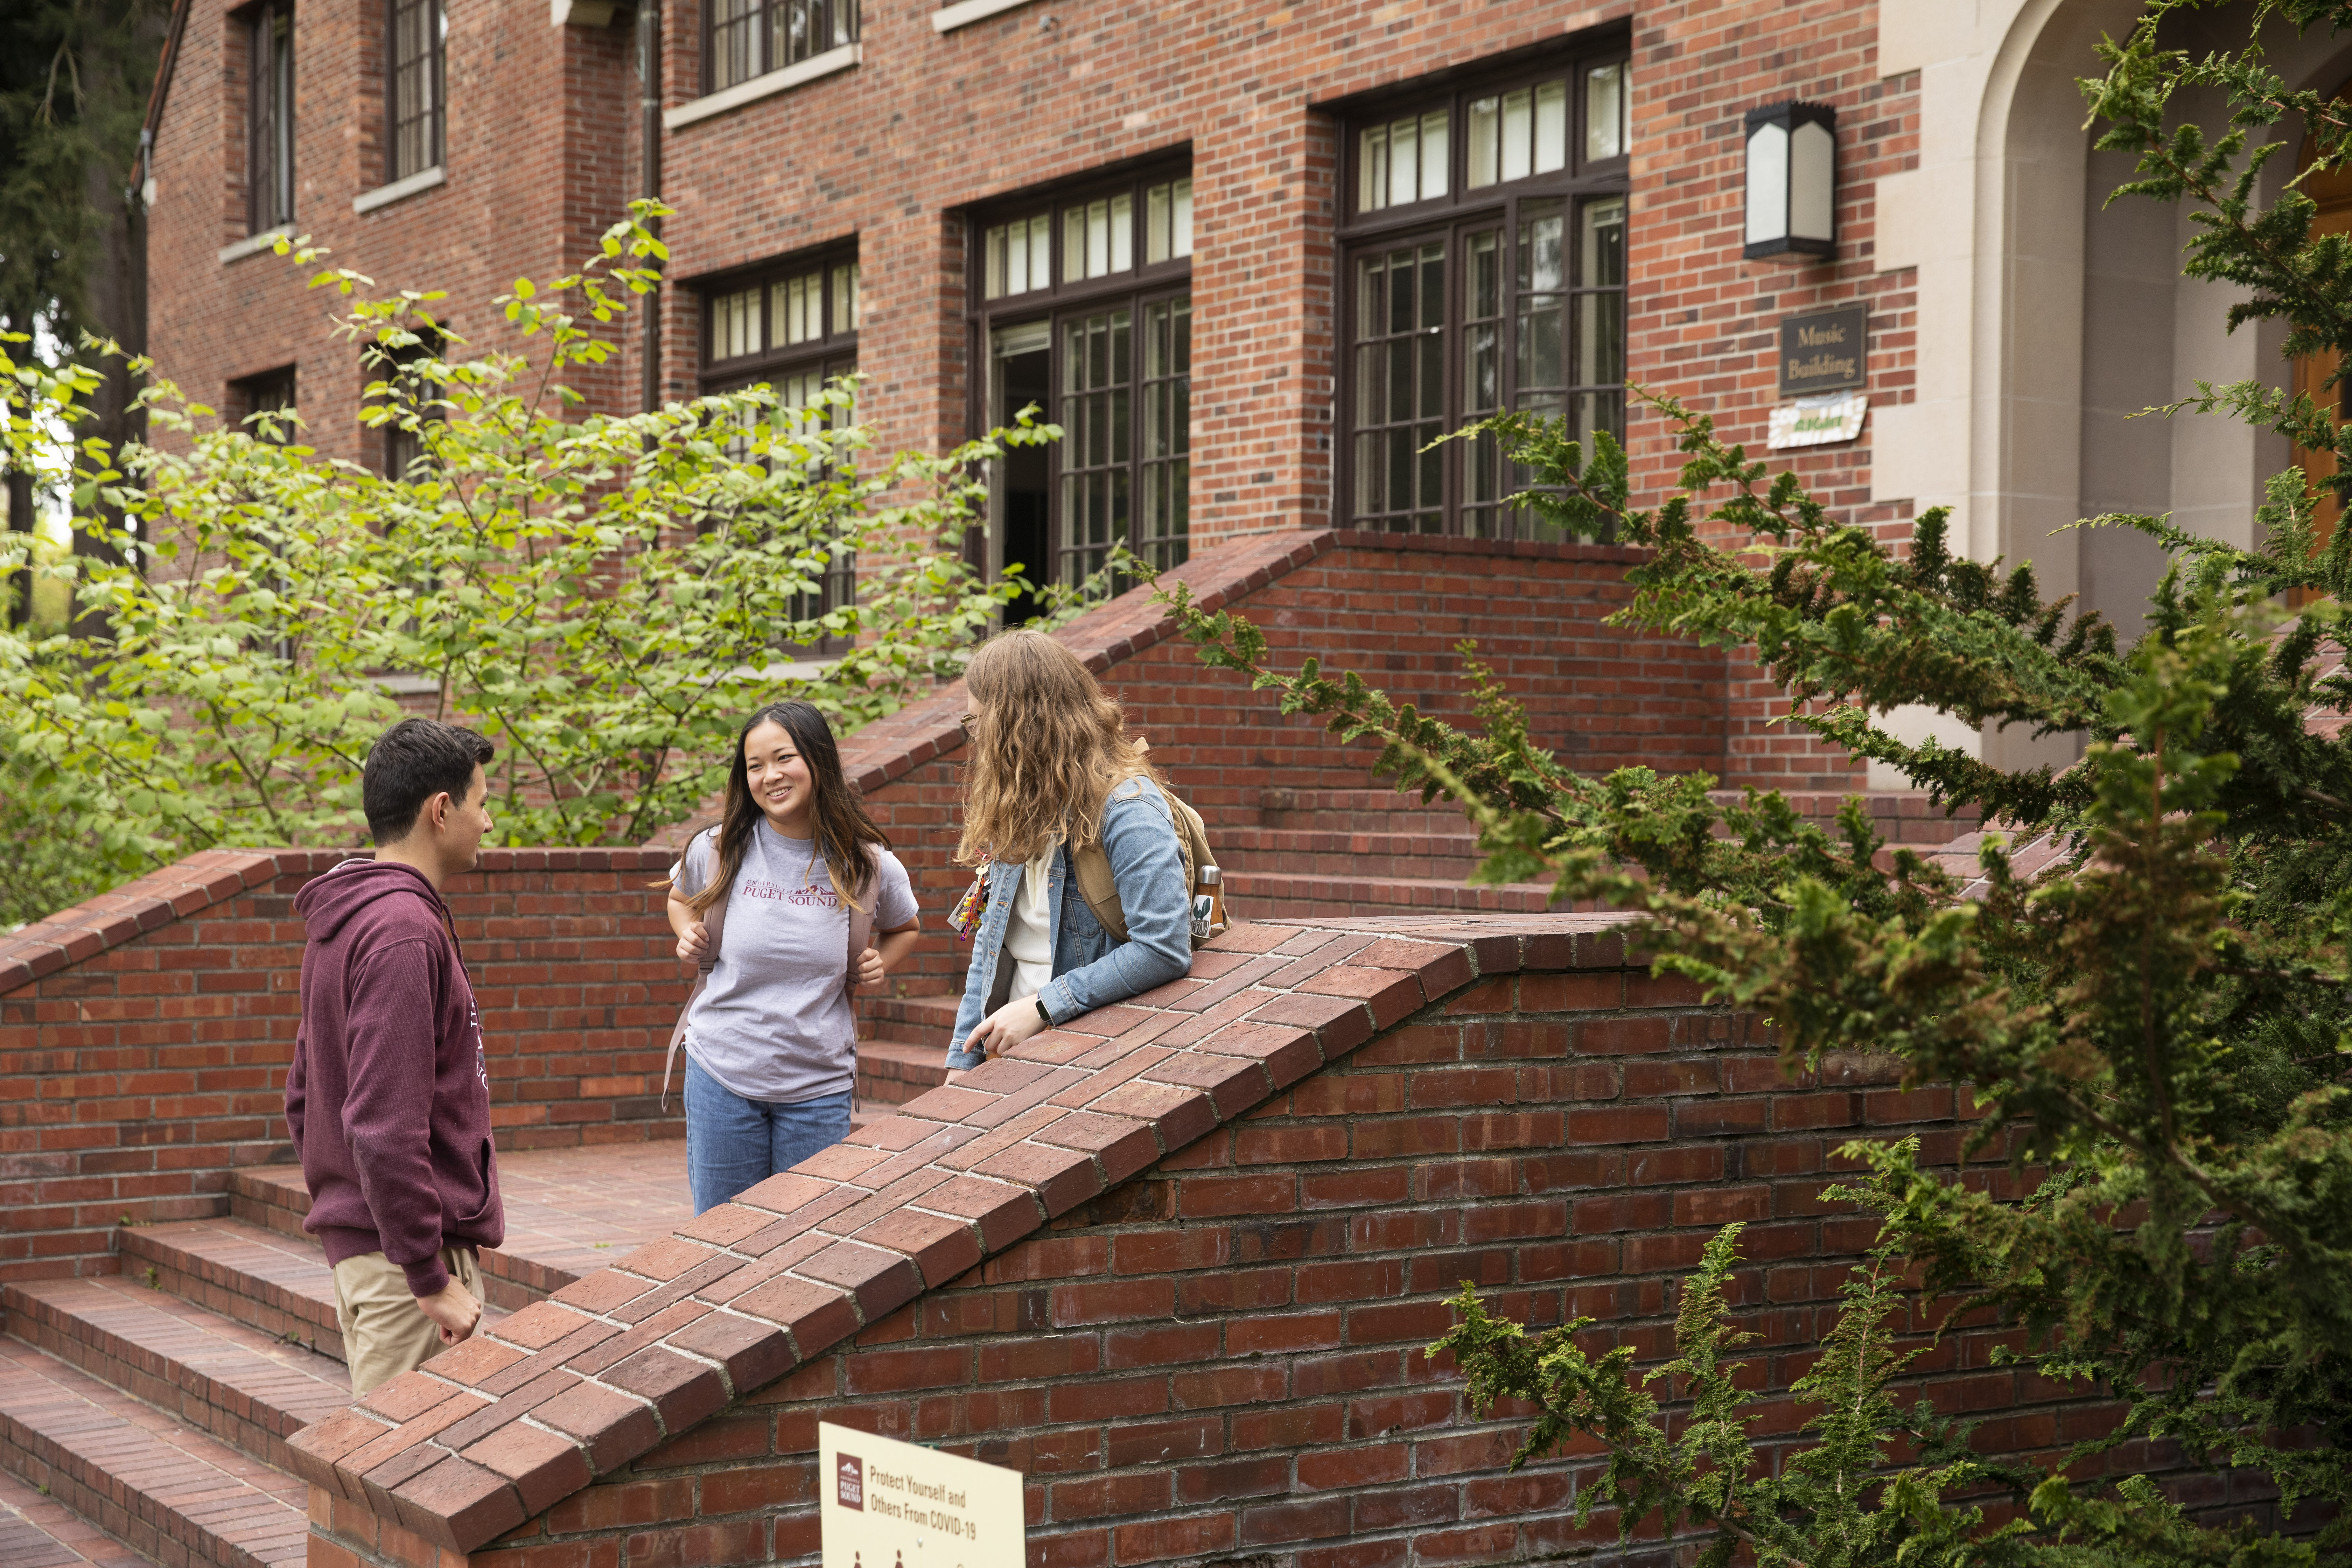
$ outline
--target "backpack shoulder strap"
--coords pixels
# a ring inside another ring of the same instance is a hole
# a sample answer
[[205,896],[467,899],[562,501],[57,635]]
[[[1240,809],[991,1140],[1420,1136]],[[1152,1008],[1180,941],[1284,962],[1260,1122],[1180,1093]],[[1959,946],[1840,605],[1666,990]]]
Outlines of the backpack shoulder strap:
[[1123,906],[1106,850],[1099,842],[1071,852],[1074,876],[1092,914],[1117,944],[1128,942],[1129,936]]
[[[876,912],[871,909],[861,909],[844,893],[841,900],[848,910],[848,933],[845,984],[853,994],[856,989],[859,956],[871,945]],[[875,866],[871,848],[861,846],[861,851],[866,855],[873,879],[871,901],[878,908],[878,867]]]
[[[702,921],[710,938],[706,956],[700,961],[695,980],[676,1020],[668,1043],[660,1093],[662,1109],[666,1110],[667,1092],[677,1053],[686,1035],[688,1016],[694,1003],[705,990],[719,956],[723,937],[724,918],[732,885],[721,888],[715,901],[702,912]],[[709,837],[713,872],[716,876],[717,827],[697,837]],[[691,838],[680,859],[691,852],[694,842]]]
[[[1115,942],[1123,943],[1129,940],[1124,909],[1106,851],[1099,841],[1084,848],[1072,851],[1073,873],[1091,912]],[[1195,869],[1195,854],[1181,816],[1186,809],[1167,790],[1155,786],[1155,795],[1176,831],[1188,895]],[[1113,798],[1129,781],[1123,780],[1113,787]]]

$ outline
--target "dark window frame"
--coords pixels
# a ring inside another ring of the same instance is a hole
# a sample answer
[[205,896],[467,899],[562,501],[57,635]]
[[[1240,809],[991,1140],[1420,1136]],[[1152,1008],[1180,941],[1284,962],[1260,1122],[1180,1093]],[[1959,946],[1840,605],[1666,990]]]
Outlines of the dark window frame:
[[[856,370],[863,291],[851,303],[848,327],[836,331],[842,267],[857,268],[858,247],[855,237],[793,253],[787,257],[696,280],[701,336],[698,384],[705,395],[813,374],[824,384]],[[821,277],[819,316],[824,329],[817,337],[793,345],[774,346],[779,333],[774,318],[775,288],[813,272]],[[759,301],[761,350],[719,360],[713,353],[719,340],[716,318],[723,301],[751,291]],[[810,618],[854,599],[856,583],[856,553],[837,552],[825,574],[819,602],[801,606],[801,618]],[[846,640],[830,637],[786,650],[790,658],[803,659],[830,658],[845,650]]]
[[279,426],[274,437],[265,437],[262,426],[245,423],[253,415],[264,412],[299,412],[299,363],[290,363],[230,381],[237,426],[257,439],[273,438],[278,445],[293,440],[290,426]]
[[[740,14],[721,19],[722,0],[704,0],[700,30],[700,80],[705,97],[859,41],[862,37],[862,0],[743,0]],[[776,34],[781,24],[788,33],[792,17],[814,18],[806,28],[807,47],[797,48],[787,39],[782,61],[776,59]],[[742,73],[722,77],[719,67],[724,50],[739,50],[744,58]]]
[[[819,363],[846,357],[854,367],[859,337],[857,313],[862,310],[862,284],[848,329],[836,331],[834,322],[839,307],[837,268],[858,265],[858,245],[855,237],[830,242],[752,266],[696,279],[701,335],[698,376],[704,393],[759,384],[781,374],[804,374]],[[822,276],[820,316],[824,331],[817,337],[794,344],[776,346],[779,331],[773,310],[775,286],[814,271]],[[750,353],[721,358],[715,352],[719,340],[717,316],[721,301],[756,290],[761,314],[761,348]]]
[[[446,420],[446,409],[438,405],[446,396],[446,388],[414,376],[407,367],[418,360],[446,356],[449,343],[446,330],[414,321],[408,326],[422,341],[404,349],[389,349],[373,341],[362,353],[361,370],[362,387],[383,382],[388,390],[378,398],[414,405],[420,424],[440,424]],[[379,428],[381,472],[387,479],[404,480],[425,454],[421,431],[404,430],[399,424],[388,422]]]
[[[1360,317],[1362,263],[1376,255],[1433,243],[1443,245],[1443,321],[1434,339],[1443,367],[1438,412],[1428,423],[1443,432],[1460,428],[1473,417],[1465,366],[1469,335],[1470,238],[1491,232],[1497,236],[1500,294],[1492,317],[1497,336],[1499,407],[1519,403],[1514,349],[1518,245],[1530,210],[1559,202],[1564,216],[1563,248],[1572,252],[1581,216],[1591,204],[1618,201],[1630,219],[1630,147],[1609,158],[1588,159],[1583,149],[1592,69],[1612,65],[1630,73],[1630,46],[1622,32],[1487,68],[1448,73],[1444,79],[1347,105],[1339,110],[1340,216],[1336,233],[1334,524],[1338,527],[1465,535],[1474,510],[1487,513],[1490,538],[1528,537],[1530,519],[1468,496],[1470,462],[1493,460],[1486,443],[1450,442],[1438,449],[1442,494],[1433,508],[1412,504],[1368,513],[1359,510]],[[1471,105],[1563,77],[1570,82],[1565,167],[1469,189]],[[1367,211],[1362,207],[1364,132],[1443,110],[1448,125],[1447,188],[1444,195]],[[1624,283],[1600,287],[1571,275],[1557,292],[1565,302],[1590,294],[1617,294],[1619,358],[1622,360]],[[1561,395],[1572,410],[1576,396],[1616,387],[1616,436],[1623,437],[1622,363],[1618,382],[1587,384],[1570,379]],[[1620,75],[1621,121],[1630,142],[1630,82]],[[1525,488],[1526,475],[1501,474],[1500,494]],[[1439,526],[1420,526],[1433,510]]]
[[294,16],[291,0],[263,0],[241,13],[247,53],[247,233],[258,236],[294,222],[294,154],[296,150]]
[[[1194,177],[1189,148],[1174,157],[1162,153],[1121,167],[1026,190],[975,205],[965,214],[968,346],[967,424],[975,436],[997,424],[993,344],[999,330],[1046,323],[1049,388],[1038,421],[1066,424],[1065,331],[1071,320],[1125,308],[1129,311],[1129,455],[1116,464],[1088,465],[1094,471],[1126,470],[1129,503],[1127,545],[1165,569],[1190,557],[1190,304],[1193,290],[1192,251],[1156,262],[1149,260],[1151,190]],[[1067,281],[1067,213],[1129,195],[1131,268],[1092,278]],[[1073,540],[1067,504],[1070,453],[1082,434],[1073,427],[1062,442],[1046,448],[1047,531],[1046,582],[1065,585],[1089,574],[1085,562],[1103,556],[1108,545]],[[989,230],[1042,215],[1048,220],[1048,283],[992,299],[986,295]],[[1154,377],[1147,369],[1145,334],[1151,308],[1179,299],[1187,302],[1184,368]],[[1182,450],[1155,458],[1146,450],[1145,425],[1154,383],[1183,386]],[[1176,509],[1181,526],[1161,536],[1145,535],[1148,470],[1182,463],[1185,489]],[[993,501],[985,568],[992,574],[1004,564],[1005,546]],[[1033,608],[1024,598],[1011,613],[1017,621]],[[1019,410],[1007,407],[1000,416],[1008,421]],[[1040,563],[1024,563],[1035,577]]]
[[[385,117],[384,184],[390,184],[441,165],[445,157],[446,128],[446,0],[385,0]],[[425,52],[404,63],[401,51],[400,29],[404,18],[422,12],[427,36]],[[409,68],[414,67],[430,85],[431,101],[428,108],[414,112],[403,91]],[[413,125],[422,125],[422,146],[413,158],[403,158],[406,130]]]

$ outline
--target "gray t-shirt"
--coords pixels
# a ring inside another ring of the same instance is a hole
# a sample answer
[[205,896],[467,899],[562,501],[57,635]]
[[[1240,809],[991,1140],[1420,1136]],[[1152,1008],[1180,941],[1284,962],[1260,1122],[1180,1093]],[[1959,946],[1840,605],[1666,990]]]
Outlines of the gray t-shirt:
[[[803,1101],[852,1089],[856,1067],[855,1018],[845,986],[850,909],[836,892],[814,841],[787,840],[763,819],[757,826],[727,902],[720,951],[708,984],[688,1014],[686,1045],[694,1060],[728,1089],[743,1099],[782,1103]],[[906,926],[917,917],[908,875],[893,854],[875,848],[876,879],[868,893],[877,932]],[[688,897],[701,890],[711,872],[716,832],[697,835],[673,875],[674,884]]]

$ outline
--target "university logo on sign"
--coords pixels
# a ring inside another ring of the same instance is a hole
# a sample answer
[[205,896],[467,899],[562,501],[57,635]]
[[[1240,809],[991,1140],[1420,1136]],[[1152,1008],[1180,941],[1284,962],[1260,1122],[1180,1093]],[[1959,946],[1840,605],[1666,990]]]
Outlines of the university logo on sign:
[[834,1423],[819,1422],[819,1474],[832,1479],[817,1491],[822,1568],[1028,1568],[1023,1475],[1017,1471]]

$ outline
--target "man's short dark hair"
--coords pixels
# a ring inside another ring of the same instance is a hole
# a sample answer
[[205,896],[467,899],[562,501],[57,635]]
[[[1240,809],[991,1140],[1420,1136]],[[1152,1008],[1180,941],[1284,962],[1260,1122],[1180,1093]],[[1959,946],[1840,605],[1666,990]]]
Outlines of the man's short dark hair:
[[436,795],[446,792],[460,802],[466,797],[477,764],[487,765],[495,753],[488,739],[462,727],[418,717],[395,722],[370,749],[362,769],[362,804],[373,841],[380,846],[404,838],[414,826],[423,805]]

